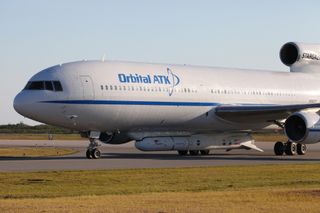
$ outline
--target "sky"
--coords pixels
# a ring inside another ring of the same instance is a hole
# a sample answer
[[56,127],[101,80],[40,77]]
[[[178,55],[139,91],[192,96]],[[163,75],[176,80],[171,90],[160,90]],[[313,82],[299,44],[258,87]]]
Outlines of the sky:
[[14,111],[12,104],[15,96],[35,73],[47,67],[67,62],[88,59],[100,60],[105,54],[107,60],[116,60],[213,66],[284,71],[289,70],[279,61],[279,50],[283,44],[289,41],[320,43],[320,28],[318,22],[320,18],[320,1],[272,0],[265,1],[251,0],[140,0],[29,0],[0,0],[0,71],[1,75],[0,92],[0,124],[12,124],[22,122],[33,125],[37,123],[21,116]]

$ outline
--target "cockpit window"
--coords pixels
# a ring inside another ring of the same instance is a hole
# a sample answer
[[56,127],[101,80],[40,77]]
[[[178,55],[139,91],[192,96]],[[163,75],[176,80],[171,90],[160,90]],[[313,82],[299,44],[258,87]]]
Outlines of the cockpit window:
[[45,89],[48,90],[53,91],[53,89],[54,91],[53,86],[51,81],[45,81]]
[[58,81],[32,81],[28,82],[24,89],[25,90],[41,90],[58,91],[63,91],[63,89],[61,83]]
[[28,82],[28,83],[25,88],[25,89],[30,90],[44,90],[44,82],[42,81],[34,81],[32,82]]
[[59,81],[53,81],[54,87],[56,92],[57,91],[63,91],[61,84]]

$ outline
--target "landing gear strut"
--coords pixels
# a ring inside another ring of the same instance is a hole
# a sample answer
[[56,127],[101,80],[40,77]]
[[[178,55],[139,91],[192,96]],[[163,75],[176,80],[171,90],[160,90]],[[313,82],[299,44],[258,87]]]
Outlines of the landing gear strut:
[[297,155],[295,154],[301,155],[305,155],[307,150],[307,146],[304,144],[300,144],[294,143],[289,141],[285,143],[279,141],[275,143],[274,148],[274,153],[279,156],[284,154],[285,153],[287,155]]
[[99,159],[101,157],[101,153],[99,149],[98,148],[99,144],[96,138],[90,138],[90,142],[86,152],[86,157],[89,159]]

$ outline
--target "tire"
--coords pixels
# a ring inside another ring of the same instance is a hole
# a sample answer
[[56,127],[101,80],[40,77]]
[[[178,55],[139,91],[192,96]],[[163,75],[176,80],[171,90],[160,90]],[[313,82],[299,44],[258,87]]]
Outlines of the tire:
[[307,151],[307,145],[305,144],[299,144],[301,143],[297,144],[297,154],[300,155],[305,155]]
[[209,155],[210,151],[211,150],[200,150],[200,154],[203,155]]
[[99,159],[101,155],[101,153],[99,149],[93,149],[91,154],[93,159]]
[[284,150],[285,146],[284,148],[284,143],[278,141],[278,142],[275,143],[274,147],[274,151],[275,155],[280,156],[284,154]]
[[181,156],[184,156],[188,154],[188,151],[186,150],[178,150],[178,154]]
[[87,159],[92,159],[91,149],[90,151],[89,148],[86,152],[86,155]]
[[297,153],[297,147],[296,143],[288,142],[287,142],[285,147],[285,151],[286,155],[296,155]]
[[190,150],[189,153],[190,155],[195,156],[199,154],[199,150]]

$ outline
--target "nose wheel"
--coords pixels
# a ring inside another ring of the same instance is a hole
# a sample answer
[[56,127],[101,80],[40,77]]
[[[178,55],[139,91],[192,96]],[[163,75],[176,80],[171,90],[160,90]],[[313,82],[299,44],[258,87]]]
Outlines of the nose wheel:
[[99,149],[97,148],[100,146],[97,140],[98,139],[92,138],[90,138],[90,142],[88,148],[86,152],[86,157],[89,159],[99,159],[101,157],[101,153]]
[[86,157],[89,159],[99,159],[101,157],[101,153],[99,149],[96,148],[92,150],[88,149],[86,152]]

